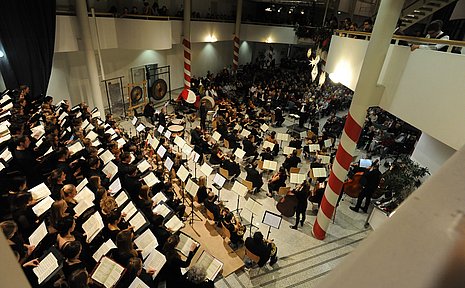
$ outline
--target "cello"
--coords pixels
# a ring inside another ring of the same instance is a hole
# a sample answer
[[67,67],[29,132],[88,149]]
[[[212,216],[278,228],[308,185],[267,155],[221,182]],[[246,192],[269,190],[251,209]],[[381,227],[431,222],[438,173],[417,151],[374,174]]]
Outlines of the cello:
[[297,205],[298,205],[298,200],[297,198],[292,191],[288,191],[286,195],[279,200],[276,206],[277,210],[284,216],[287,217],[293,217],[295,213]]

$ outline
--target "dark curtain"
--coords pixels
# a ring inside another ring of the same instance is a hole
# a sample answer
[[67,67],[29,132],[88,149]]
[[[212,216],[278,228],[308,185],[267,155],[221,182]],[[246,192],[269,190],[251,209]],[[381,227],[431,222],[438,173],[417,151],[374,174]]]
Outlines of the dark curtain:
[[0,59],[0,69],[7,89],[15,89],[22,85],[28,85],[31,89],[32,97],[36,98],[46,93],[51,73],[55,39],[56,13],[56,0],[0,0],[0,10],[2,14],[0,18],[0,47],[4,52],[5,56]]

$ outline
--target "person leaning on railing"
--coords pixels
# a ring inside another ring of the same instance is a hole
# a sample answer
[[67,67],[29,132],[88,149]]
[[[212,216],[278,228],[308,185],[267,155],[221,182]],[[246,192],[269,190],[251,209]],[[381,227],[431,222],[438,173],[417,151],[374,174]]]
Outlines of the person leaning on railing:
[[[446,33],[441,30],[444,23],[440,20],[436,20],[431,22],[428,26],[427,30],[427,34],[425,38],[438,39],[445,40],[449,40],[449,36]],[[441,51],[447,51],[448,47],[448,45],[444,44],[435,44],[421,45],[413,44],[409,47],[411,47],[411,51],[413,51],[420,48],[421,49],[427,49]]]

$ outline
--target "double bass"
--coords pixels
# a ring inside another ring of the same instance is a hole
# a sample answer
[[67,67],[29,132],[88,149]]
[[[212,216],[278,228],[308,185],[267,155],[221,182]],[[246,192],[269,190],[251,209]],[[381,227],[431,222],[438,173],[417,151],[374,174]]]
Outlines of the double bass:
[[358,198],[359,195],[363,188],[361,182],[362,179],[365,172],[358,172],[354,174],[352,178],[350,178],[344,182],[342,189],[343,192],[350,197],[354,198]]
[[298,200],[297,198],[292,191],[288,191],[288,193],[283,197],[279,200],[276,206],[277,209],[283,216],[288,217],[293,217],[295,213],[297,205],[298,205]]

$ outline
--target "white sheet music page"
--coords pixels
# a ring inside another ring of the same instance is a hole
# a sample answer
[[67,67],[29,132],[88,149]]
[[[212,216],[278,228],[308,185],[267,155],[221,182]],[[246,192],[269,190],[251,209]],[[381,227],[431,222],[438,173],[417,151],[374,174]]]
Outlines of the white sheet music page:
[[156,277],[165,264],[166,262],[166,257],[161,253],[155,249],[153,249],[149,256],[147,258],[144,262],[144,267],[146,270],[153,269],[155,270],[155,272],[152,276],[154,280]]
[[174,162],[170,159],[172,158],[167,157],[164,163],[164,165],[170,172],[172,168],[172,167],[174,164]]
[[165,137],[169,139],[170,138],[172,133],[171,132],[170,130],[166,130],[164,134]]
[[99,213],[100,212],[96,212],[90,216],[87,221],[83,223],[82,227],[86,234],[87,240],[90,243],[104,227],[103,221]]
[[231,187],[231,191],[242,197],[245,197],[247,194],[248,190],[246,186],[242,184],[237,181],[235,181],[232,188]]
[[101,258],[101,257],[105,255],[112,249],[117,248],[117,247],[111,239],[108,239],[107,241],[103,243],[93,255],[93,259],[98,262]]
[[224,183],[225,185],[226,178],[221,175],[222,174],[217,173],[216,175],[215,173],[215,176],[213,180],[213,182],[217,184],[218,186],[223,187]]
[[82,201],[87,200],[91,202],[95,200],[95,195],[86,185],[74,198],[78,203]]
[[191,179],[189,179],[186,185],[185,189],[192,197],[196,197],[195,196],[199,188],[199,186]]
[[158,132],[158,133],[162,134],[165,128],[163,127],[165,126],[160,125],[157,130]]
[[134,226],[134,232],[136,232],[144,226],[147,222],[147,221],[140,211],[139,213],[139,211],[129,220],[130,226]]
[[118,171],[118,167],[117,165],[112,162],[114,161],[109,161],[102,170],[102,171],[111,181],[115,175],[116,175]]
[[149,143],[155,151],[156,148],[157,150],[157,148],[159,144],[159,140],[156,138],[152,138],[154,139],[150,142]]
[[180,233],[179,235],[180,241],[177,246],[176,249],[180,251],[181,253],[187,257],[189,255],[191,247],[191,246],[194,242],[198,248],[200,245],[199,243],[194,240],[190,237],[184,234],[185,233]]
[[32,233],[28,239],[30,245],[33,245],[37,247],[38,245],[48,233],[47,226],[46,228],[45,222],[42,222],[36,230]]
[[174,216],[170,218],[170,220],[165,223],[165,227],[172,231],[174,233],[178,231],[179,230],[184,227],[184,223],[175,215]]
[[38,283],[40,284],[51,274],[59,267],[57,258],[55,256],[51,251],[48,255],[41,260],[38,266],[33,268],[33,271],[38,278]]
[[118,194],[118,195],[115,199],[115,200],[119,207],[121,206],[129,199],[127,194],[123,191],[122,192]]
[[292,154],[292,152],[296,149],[293,147],[284,147],[283,153],[284,155],[288,155]]
[[107,257],[102,257],[96,268],[91,276],[91,278],[102,285],[107,288],[113,287],[118,281],[121,277],[125,269],[114,261]]
[[147,255],[155,249],[159,244],[156,238],[150,229],[146,229],[146,231],[137,237],[134,241],[135,245],[141,250],[142,250],[142,253]]
[[290,135],[286,133],[277,133],[276,138],[279,141],[289,141],[290,139]]
[[189,171],[183,166],[185,165],[181,165],[177,172],[176,171],[176,175],[180,178],[181,182],[182,180],[184,183],[189,175]]
[[38,203],[32,208],[33,212],[39,217],[44,213],[49,210],[52,205],[54,202],[54,200],[49,196],[48,196],[42,200]]
[[318,144],[310,144],[309,147],[309,151],[311,152],[315,152],[320,151],[320,145]]
[[321,159],[321,163],[325,164],[329,164],[330,162],[330,156],[326,155],[317,155],[317,158],[320,159]]
[[274,148],[274,146],[275,144],[268,141],[264,141],[263,147],[263,151],[264,150],[269,147],[272,151]]
[[83,213],[88,209],[93,206],[94,206],[94,203],[91,201],[85,200],[80,202],[74,207],[75,215],[79,217]]
[[261,125],[260,128],[263,132],[266,132],[269,128],[269,126],[268,125],[264,123],[264,124]]
[[137,165],[137,169],[142,173],[144,173],[147,169],[151,168],[151,166],[145,158],[144,160],[143,160]]
[[140,278],[136,277],[133,282],[132,282],[128,288],[151,288],[148,285],[143,282]]
[[209,163],[204,162],[204,164],[200,167],[200,171],[206,176],[210,176],[213,171],[213,168],[212,167],[207,164]]
[[109,186],[109,190],[112,196],[119,192],[122,188],[120,178],[116,178]]
[[171,211],[171,209],[164,203],[158,203],[160,204],[156,205],[152,211],[154,214],[164,216],[162,217],[166,217]]
[[235,152],[234,151],[234,155],[240,159],[243,159],[244,155],[245,157],[246,152],[240,148],[237,148]]
[[318,178],[323,177],[327,177],[327,173],[325,168],[312,168],[312,172],[314,177]]
[[129,220],[137,211],[137,210],[132,201],[131,201],[123,208],[122,213],[126,213],[126,216],[124,218],[125,220]]
[[166,202],[168,200],[166,196],[165,196],[163,192],[159,192],[153,196],[152,199],[154,204],[156,205],[162,201]]
[[39,200],[43,199],[48,196],[51,195],[51,191],[49,189],[45,184],[46,183],[42,183],[30,189],[29,190],[33,199],[35,200]]
[[251,133],[249,130],[245,129],[243,129],[240,134],[240,135],[244,137],[248,137]]
[[264,212],[264,209],[262,205],[256,201],[249,197],[246,202],[245,204],[245,208],[255,215],[259,217],[261,217]]
[[217,142],[220,140],[221,136],[221,134],[219,132],[215,131],[214,132],[212,136],[212,140],[213,139]]
[[190,156],[191,152],[192,154],[193,148],[189,145],[187,144],[182,147],[182,152],[186,157]]
[[276,161],[264,160],[263,165],[263,169],[265,169],[275,171],[277,168],[277,163]]
[[151,187],[160,182],[160,181],[155,175],[153,172],[150,172],[149,174],[144,177],[143,176],[143,181],[150,187]]
[[167,150],[163,145],[160,145],[157,150],[157,154],[162,158],[163,158]]
[[100,153],[99,158],[104,162],[104,166],[105,165],[110,161],[115,159],[114,155],[108,150],[105,150],[101,155]]
[[178,136],[176,136],[174,140],[174,142],[181,150],[182,148],[186,143],[186,141],[182,138]]
[[74,154],[84,149],[84,147],[80,141],[76,141],[75,143],[69,146],[68,145],[68,150],[72,153],[70,154]]
[[78,192],[82,190],[88,183],[87,177],[86,179],[85,177],[78,185],[77,187],[76,185],[76,189]]

